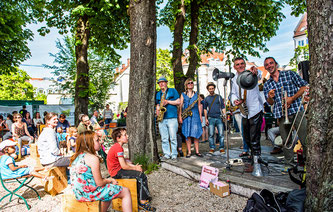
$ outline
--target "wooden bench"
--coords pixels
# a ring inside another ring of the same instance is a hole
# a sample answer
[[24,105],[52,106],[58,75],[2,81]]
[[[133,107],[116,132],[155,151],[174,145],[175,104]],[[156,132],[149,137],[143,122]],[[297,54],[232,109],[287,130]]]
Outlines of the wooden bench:
[[67,179],[66,171],[67,167],[53,167],[47,172],[47,176],[54,176],[54,178],[53,179],[46,182],[45,182],[44,186],[44,190],[52,196],[54,196],[63,191],[68,186]]
[[[117,180],[119,185],[125,187],[126,187],[130,190],[132,201],[132,211],[134,212],[138,212],[138,204],[137,187],[137,183],[136,179],[115,179]],[[119,211],[122,211],[122,200],[119,198],[112,200],[112,209]]]
[[101,203],[100,201],[88,202],[81,202],[77,201],[74,195],[75,194],[63,194],[61,198],[62,210],[62,212],[97,212],[101,211]]

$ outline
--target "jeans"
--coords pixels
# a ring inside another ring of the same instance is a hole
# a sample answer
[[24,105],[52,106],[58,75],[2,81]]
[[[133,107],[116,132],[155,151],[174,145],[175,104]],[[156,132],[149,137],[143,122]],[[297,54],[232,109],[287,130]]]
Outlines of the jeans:
[[19,138],[18,137],[18,142],[21,148],[22,148],[22,141],[28,141],[30,145],[32,142],[33,144],[33,138],[32,140],[29,136],[25,135],[23,136]]
[[209,145],[210,149],[215,150],[214,133],[215,135],[215,128],[216,126],[218,130],[219,144],[219,150],[224,149],[224,140],[223,127],[222,120],[223,119],[219,118],[208,117],[209,125]]
[[267,132],[268,137],[274,147],[280,147],[278,146],[274,143],[276,137],[280,135],[280,132],[279,127],[273,127],[275,128],[270,128]]
[[[162,150],[166,158],[177,158],[178,153],[177,150],[177,139],[178,123],[177,118],[172,118],[168,119],[163,119],[163,121],[161,122],[159,122],[159,131],[161,136],[162,146]],[[171,146],[171,150],[170,148],[169,138],[170,138]]]
[[108,118],[106,119],[105,120],[105,125],[107,125],[111,123],[112,121],[112,119]]
[[243,135],[242,117],[240,114],[241,113],[238,113],[234,114],[234,117],[237,123],[238,127],[239,128],[242,139],[243,145],[243,152],[249,152],[249,147],[246,142]]

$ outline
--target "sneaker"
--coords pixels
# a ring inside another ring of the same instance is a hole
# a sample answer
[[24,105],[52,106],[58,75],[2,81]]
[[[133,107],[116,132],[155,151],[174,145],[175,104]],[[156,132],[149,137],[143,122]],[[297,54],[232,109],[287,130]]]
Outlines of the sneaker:
[[160,159],[162,161],[160,162],[165,162],[171,158],[164,156]]
[[215,152],[214,149],[210,149],[209,152],[211,154],[213,154]]
[[176,157],[170,159],[175,162],[178,161],[178,158]]
[[220,153],[223,154],[225,153],[225,150],[224,149],[220,149]]
[[153,206],[150,206],[149,202],[145,202],[144,204],[139,203],[139,208],[140,210],[149,211],[156,211],[156,208],[152,207]]
[[281,148],[277,147],[274,147],[272,151],[271,150],[270,154],[278,154],[283,152]]

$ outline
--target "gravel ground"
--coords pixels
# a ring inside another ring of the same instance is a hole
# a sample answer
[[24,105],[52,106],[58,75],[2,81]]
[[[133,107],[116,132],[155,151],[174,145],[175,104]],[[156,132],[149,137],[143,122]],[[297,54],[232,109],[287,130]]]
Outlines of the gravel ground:
[[[215,195],[206,190],[199,188],[198,183],[161,168],[159,170],[154,172],[148,176],[149,180],[149,188],[152,195],[153,196],[152,205],[157,208],[157,211],[242,211],[246,204],[246,198],[235,195],[233,195],[223,198]],[[54,197],[44,192],[40,179],[35,178],[30,184],[38,191],[41,197],[40,201],[34,192],[22,188],[18,193],[27,199],[28,202],[32,207],[30,211],[43,212],[49,211],[60,212],[61,210],[61,193]],[[18,197],[13,197],[12,202],[8,203],[9,198],[8,197],[0,203],[0,211],[28,211],[22,199],[18,201]],[[35,162],[30,158],[28,157],[17,164],[32,164]],[[8,193],[1,186],[0,193],[0,197],[1,197]],[[8,188],[15,188],[15,185],[9,184]]]

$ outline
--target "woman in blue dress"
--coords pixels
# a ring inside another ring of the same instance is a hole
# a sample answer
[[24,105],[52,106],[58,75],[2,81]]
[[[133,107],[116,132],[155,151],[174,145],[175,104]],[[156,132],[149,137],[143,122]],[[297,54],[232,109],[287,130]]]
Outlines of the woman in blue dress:
[[[193,90],[194,86],[193,80],[189,78],[185,82],[185,92],[181,96],[181,103],[179,113],[179,123],[182,124],[182,133],[186,138],[187,150],[188,152],[186,157],[188,158],[191,157],[191,142],[192,138],[194,139],[195,155],[199,157],[203,157],[199,152],[199,139],[202,134],[202,129],[201,125],[202,121],[201,112],[202,114],[201,107],[201,103],[198,94]],[[187,108],[193,106],[193,107],[188,110],[192,111],[192,116],[188,116],[183,119],[182,114]]]
[[72,188],[74,192],[76,199],[81,202],[101,201],[101,211],[106,212],[113,198],[122,198],[122,209],[127,212],[132,211],[131,196],[128,188],[119,186],[116,180],[112,178],[102,178],[100,168],[100,160],[96,154],[96,151],[100,150],[100,145],[98,140],[98,136],[94,132],[90,131],[86,131],[78,136],[76,144],[76,150],[75,154],[71,158],[71,164],[70,171]]

